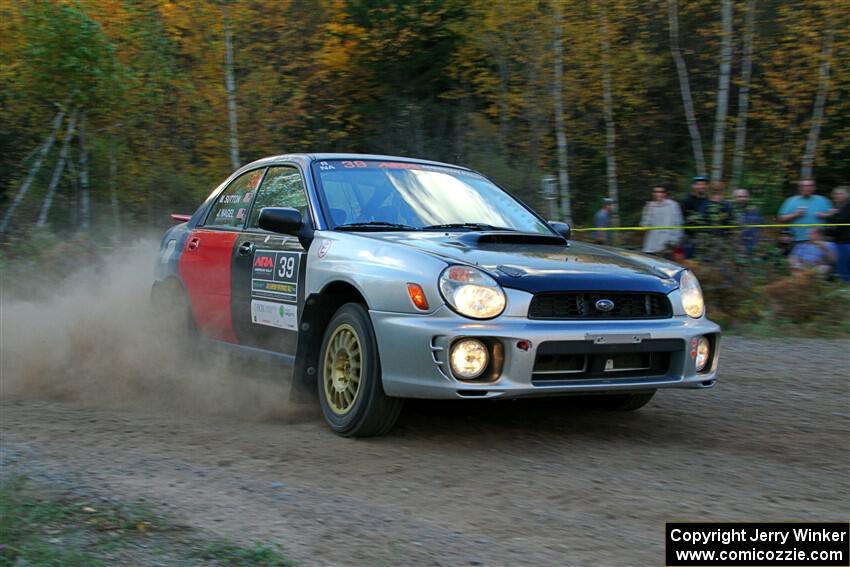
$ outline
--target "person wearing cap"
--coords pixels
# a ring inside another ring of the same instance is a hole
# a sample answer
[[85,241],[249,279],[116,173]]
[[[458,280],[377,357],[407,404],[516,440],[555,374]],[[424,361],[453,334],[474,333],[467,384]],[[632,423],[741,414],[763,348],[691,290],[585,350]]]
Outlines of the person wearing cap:
[[[763,224],[763,217],[756,207],[749,204],[749,194],[746,188],[738,188],[733,191],[734,205],[734,215],[736,224],[741,225],[756,225]],[[751,254],[755,249],[758,244],[761,232],[761,228],[745,228],[741,230],[741,237],[745,250]]]
[[[681,203],[681,211],[684,218],[684,222],[685,226],[698,226],[704,224],[709,202],[706,193],[708,189],[708,179],[706,176],[699,175],[692,177],[691,192]],[[686,257],[691,258],[694,252],[695,247],[694,238],[696,231],[690,229],[685,236],[685,242],[683,246]]]
[[711,190],[705,206],[704,220],[707,224],[714,225],[730,225],[734,219],[733,209],[729,202],[724,198],[725,190],[725,183],[721,182],[712,182],[710,186]]
[[[610,228],[611,224],[610,219],[611,212],[613,205],[613,200],[609,198],[605,198],[600,209],[594,214],[594,227],[599,228]],[[594,231],[594,241],[598,244],[610,245],[612,240],[611,235],[611,231],[607,230]]]
[[[790,223],[794,225],[808,225],[824,223],[826,218],[830,216],[832,207],[830,202],[826,197],[815,194],[815,181],[811,179],[802,179],[799,183],[799,194],[788,198],[783,203],[779,211],[779,220],[784,223]],[[806,242],[809,238],[810,232],[808,226],[791,226],[793,242]]]
[[702,222],[701,218],[705,213],[708,202],[706,195],[708,188],[708,177],[699,175],[693,177],[691,187],[691,192],[681,203],[681,209],[685,219],[686,225],[695,226]]
[[677,246],[682,238],[682,228],[676,228],[682,226],[682,213],[678,203],[668,198],[666,190],[663,186],[655,186],[652,191],[652,200],[646,203],[643,210],[640,225],[644,227],[671,227],[661,229],[645,231],[644,243],[642,248],[643,252],[651,254],[662,254]]

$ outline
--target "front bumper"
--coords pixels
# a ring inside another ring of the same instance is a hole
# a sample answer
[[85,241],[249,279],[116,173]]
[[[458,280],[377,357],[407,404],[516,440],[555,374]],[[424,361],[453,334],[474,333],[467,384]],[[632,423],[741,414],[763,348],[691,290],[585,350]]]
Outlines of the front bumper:
[[[464,318],[443,306],[431,314],[419,315],[370,311],[380,353],[383,384],[386,395],[397,397],[451,399],[464,398],[504,398],[602,392],[632,392],[668,388],[707,388],[714,385],[718,368],[720,327],[706,319],[694,319],[681,315],[659,320],[587,321],[545,321],[504,315],[490,321],[475,321]],[[561,348],[604,358],[606,352],[651,350],[653,344],[662,345],[668,356],[663,369],[622,373],[605,371],[584,377],[549,381],[533,380],[538,352],[541,344],[554,342]],[[456,380],[450,372],[447,353],[451,344],[459,337],[474,337],[490,339],[501,343],[503,355],[499,377],[489,382]],[[691,351],[692,339],[704,335],[710,335],[713,345],[710,362],[702,372],[697,373]],[[517,347],[518,341],[529,341],[531,346],[526,352]]]

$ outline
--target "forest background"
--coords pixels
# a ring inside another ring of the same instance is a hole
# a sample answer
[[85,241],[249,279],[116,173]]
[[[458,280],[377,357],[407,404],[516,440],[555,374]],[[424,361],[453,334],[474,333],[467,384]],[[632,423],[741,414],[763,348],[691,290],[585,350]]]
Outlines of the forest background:
[[665,182],[677,197],[685,196],[691,175],[703,172],[729,185],[747,187],[765,214],[774,214],[781,200],[794,191],[799,176],[814,175],[822,192],[850,178],[850,1],[846,0],[608,0],[513,1],[503,0],[315,0],[311,1],[85,0],[1,0],[0,11],[0,207],[3,233],[39,225],[58,231],[100,230],[108,233],[130,226],[168,223],[167,212],[188,212],[237,166],[271,154],[326,151],[388,153],[459,163],[480,170],[545,214],[549,210],[541,194],[541,178],[555,176],[557,217],[586,227],[605,196],[618,201],[622,225],[635,224],[652,185]]

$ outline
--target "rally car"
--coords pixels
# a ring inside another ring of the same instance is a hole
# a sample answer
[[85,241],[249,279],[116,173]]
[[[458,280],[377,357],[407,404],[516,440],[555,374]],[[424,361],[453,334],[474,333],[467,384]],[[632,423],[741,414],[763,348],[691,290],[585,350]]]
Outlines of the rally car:
[[191,216],[172,215],[179,222],[163,235],[152,297],[182,312],[199,338],[258,356],[271,356],[282,369],[291,370],[293,392],[315,391],[330,429],[344,436],[380,435],[393,427],[405,398],[480,399],[594,394],[595,405],[629,411],[645,405],[659,388],[709,388],[716,382],[720,328],[706,318],[701,289],[693,273],[661,258],[572,241],[568,225],[548,221],[484,176],[468,168],[417,159],[373,155],[293,154],[265,158],[244,166],[225,180]]

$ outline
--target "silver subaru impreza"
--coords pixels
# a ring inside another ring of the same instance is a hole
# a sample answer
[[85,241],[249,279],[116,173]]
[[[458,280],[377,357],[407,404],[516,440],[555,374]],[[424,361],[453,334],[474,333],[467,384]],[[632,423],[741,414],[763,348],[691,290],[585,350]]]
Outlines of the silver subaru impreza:
[[405,398],[496,399],[530,396],[594,395],[594,406],[633,411],[645,405],[659,388],[707,388],[715,385],[721,329],[706,318],[702,293],[695,274],[663,259],[571,240],[568,225],[548,221],[482,175],[464,167],[415,159],[373,155],[293,154],[265,158],[242,167],[218,187],[193,215],[172,215],[178,223],[164,234],[152,296],[157,303],[184,314],[187,325],[202,340],[273,360],[278,367],[292,369],[293,396],[315,393],[331,430],[348,437],[387,433],[398,417]]

